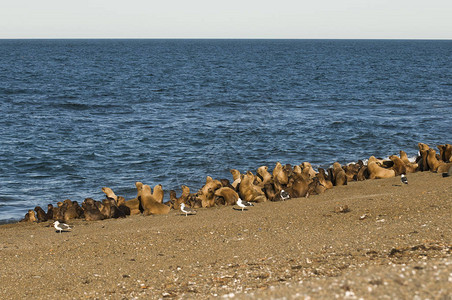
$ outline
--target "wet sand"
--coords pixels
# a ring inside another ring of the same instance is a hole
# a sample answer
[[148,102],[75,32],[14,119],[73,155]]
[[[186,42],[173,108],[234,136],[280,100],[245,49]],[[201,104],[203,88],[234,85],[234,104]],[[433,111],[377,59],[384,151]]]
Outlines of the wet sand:
[[348,186],[336,187],[322,195],[282,202],[268,202],[256,205],[243,212],[230,207],[199,209],[197,215],[187,217],[176,210],[165,216],[138,216],[94,222],[73,221],[73,232],[56,233],[50,223],[29,224],[21,223],[0,226],[0,299],[45,299],[49,298],[72,299],[106,299],[163,298],[168,297],[197,299],[219,297],[247,298],[328,299],[337,298],[356,299],[412,299],[418,296],[422,299],[452,299],[452,177],[442,178],[440,174],[420,172],[408,175],[409,185],[402,185],[399,178],[351,182]]

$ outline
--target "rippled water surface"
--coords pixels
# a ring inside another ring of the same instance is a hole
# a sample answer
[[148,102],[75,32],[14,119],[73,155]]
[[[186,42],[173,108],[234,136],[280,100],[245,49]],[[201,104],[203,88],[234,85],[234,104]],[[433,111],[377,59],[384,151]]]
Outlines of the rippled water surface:
[[411,157],[417,153],[417,142],[436,143],[452,143],[452,41],[292,40],[0,40],[0,220],[15,220],[23,216],[26,210],[69,198],[80,202],[88,196],[98,200],[103,199],[102,186],[109,186],[118,194],[132,199],[136,194],[135,180],[152,185],[161,183],[166,191],[174,189],[180,193],[180,184],[187,184],[194,192],[203,185],[206,175],[231,179],[229,168],[254,171],[261,165],[274,166],[276,161],[294,164],[309,161],[315,166],[327,166],[336,161],[346,163],[374,155],[384,157],[404,149]]

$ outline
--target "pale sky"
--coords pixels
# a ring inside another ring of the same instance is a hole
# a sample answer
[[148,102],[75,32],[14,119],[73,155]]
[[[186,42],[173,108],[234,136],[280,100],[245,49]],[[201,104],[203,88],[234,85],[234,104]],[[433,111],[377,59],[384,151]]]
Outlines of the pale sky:
[[205,0],[122,0],[0,0],[0,38],[327,38],[412,39],[452,39],[452,0],[297,0],[229,0],[225,1]]

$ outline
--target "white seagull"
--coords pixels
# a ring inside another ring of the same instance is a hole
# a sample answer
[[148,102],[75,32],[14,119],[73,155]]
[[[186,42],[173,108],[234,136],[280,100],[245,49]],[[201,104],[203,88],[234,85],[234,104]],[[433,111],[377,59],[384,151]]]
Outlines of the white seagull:
[[280,195],[281,199],[284,201],[289,199],[290,197],[290,196],[285,190],[281,190]]
[[64,223],[60,223],[59,221],[55,221],[53,224],[55,229],[61,233],[63,231],[68,231],[72,229],[69,225]]
[[188,214],[192,215],[196,214],[196,211],[192,209],[186,207],[184,203],[181,203],[180,208],[181,211],[186,214],[187,217]]
[[401,174],[401,182],[404,184],[408,184],[407,178],[405,174]]
[[244,208],[248,206],[255,206],[250,202],[245,201],[240,198],[238,198],[237,203],[238,206],[242,208],[242,212]]

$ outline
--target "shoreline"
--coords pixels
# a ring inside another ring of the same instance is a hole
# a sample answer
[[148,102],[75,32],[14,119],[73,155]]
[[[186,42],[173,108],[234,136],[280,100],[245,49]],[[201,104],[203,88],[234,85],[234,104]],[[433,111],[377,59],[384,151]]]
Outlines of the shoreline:
[[[305,297],[323,298],[332,296],[376,298],[383,296],[403,298],[417,296],[452,295],[451,281],[452,263],[451,178],[442,178],[440,174],[428,172],[408,173],[409,185],[401,185],[399,177],[352,182],[345,186],[339,186],[313,197],[261,203],[242,212],[230,206],[199,209],[197,215],[187,217],[174,209],[168,215],[150,216],[130,216],[124,219],[111,219],[99,221],[70,220],[74,227],[72,232],[57,234],[49,222],[35,224],[19,223],[0,225],[1,257],[3,264],[1,296],[5,298],[21,298],[33,295],[34,299],[65,296],[69,298],[166,298],[209,298],[219,296],[240,298]],[[348,205],[349,212],[341,212],[336,208]],[[418,286],[421,280],[430,280]]]

